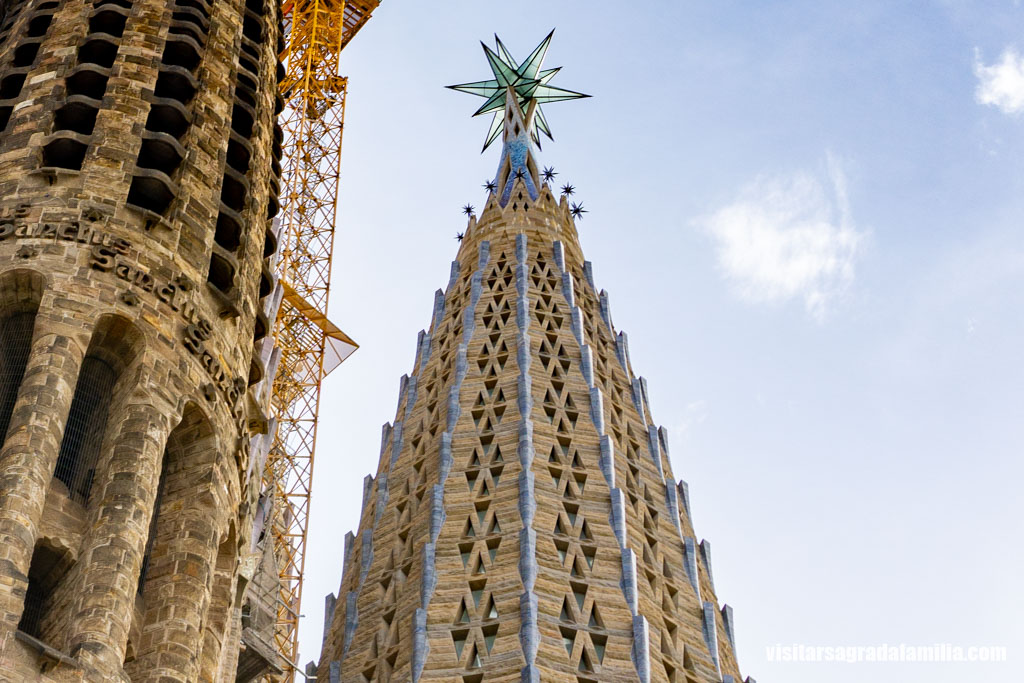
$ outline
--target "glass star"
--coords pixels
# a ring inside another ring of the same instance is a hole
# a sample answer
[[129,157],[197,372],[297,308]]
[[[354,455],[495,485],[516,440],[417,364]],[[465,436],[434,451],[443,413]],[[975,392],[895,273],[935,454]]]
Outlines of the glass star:
[[514,93],[518,105],[526,112],[531,101],[535,101],[537,105],[530,132],[533,142],[540,146],[540,132],[553,139],[550,129],[540,105],[555,102],[590,97],[588,95],[552,86],[548,83],[561,68],[541,69],[544,59],[554,32],[552,30],[522,63],[518,64],[498,37],[495,35],[496,50],[492,50],[485,44],[481,43],[494,78],[490,80],[447,86],[448,88],[486,98],[484,103],[473,116],[494,112],[494,116],[485,140],[484,150],[500,136],[504,128],[504,111],[510,90]]

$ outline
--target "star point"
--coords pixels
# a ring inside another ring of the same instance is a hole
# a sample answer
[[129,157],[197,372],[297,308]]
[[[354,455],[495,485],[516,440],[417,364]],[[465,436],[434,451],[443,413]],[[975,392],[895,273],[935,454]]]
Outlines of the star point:
[[535,114],[529,124],[531,140],[539,146],[541,133],[553,140],[552,133],[541,108],[543,104],[591,97],[585,94],[549,85],[552,78],[559,72],[561,67],[542,69],[543,62],[554,33],[554,28],[523,62],[518,63],[495,33],[495,50],[480,41],[493,76],[491,80],[452,85],[446,88],[486,98],[484,102],[473,115],[494,114],[482,150],[487,149],[504,131],[504,112],[510,93],[523,111],[527,111],[531,102],[535,103]]

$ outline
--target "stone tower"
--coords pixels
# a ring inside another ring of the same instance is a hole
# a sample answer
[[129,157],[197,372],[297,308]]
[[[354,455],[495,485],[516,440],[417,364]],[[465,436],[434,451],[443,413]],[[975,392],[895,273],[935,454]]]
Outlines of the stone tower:
[[272,373],[273,344],[267,335],[282,293],[273,276],[281,131],[276,125],[281,16],[276,0],[0,0],[0,438],[0,679],[7,681],[235,681],[239,656],[251,661],[258,649],[247,646],[243,596],[256,563],[251,539],[262,463],[269,443],[265,406]]
[[346,536],[344,570],[338,597],[328,596],[323,649],[317,673],[318,681],[439,681],[459,683],[490,681],[650,681],[680,683],[739,682],[730,607],[719,608],[712,578],[709,543],[695,541],[686,484],[672,479],[666,432],[653,421],[644,380],[633,375],[625,334],[613,330],[607,295],[596,288],[590,263],[584,260],[569,202],[551,193],[552,172],[537,172],[534,142],[547,127],[538,105],[580,95],[546,85],[555,71],[539,68],[550,37],[524,62],[518,65],[499,41],[495,52],[484,46],[496,79],[455,88],[489,98],[479,113],[497,112],[487,141],[503,138],[500,164],[479,219],[471,216],[445,290],[437,292],[429,331],[420,334],[413,374],[403,377],[395,422],[384,426],[378,473],[365,480],[362,517],[357,533]]

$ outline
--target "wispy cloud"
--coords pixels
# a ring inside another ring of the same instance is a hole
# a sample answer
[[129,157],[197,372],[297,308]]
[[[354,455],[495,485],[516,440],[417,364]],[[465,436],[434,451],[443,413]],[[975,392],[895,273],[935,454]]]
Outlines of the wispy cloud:
[[696,221],[716,242],[718,266],[741,298],[752,303],[772,303],[801,298],[808,312],[820,320],[824,318],[835,300],[854,280],[856,260],[862,248],[864,235],[854,224],[849,207],[845,175],[838,160],[828,154],[825,171],[817,173],[805,172],[760,177],[742,190],[737,200]]
[[978,83],[975,92],[975,99],[980,104],[996,107],[1005,114],[1019,114],[1024,112],[1024,56],[1020,55],[1014,47],[1007,47],[997,62],[987,65],[982,62],[980,52],[976,50],[974,70]]
[[703,399],[698,399],[687,403],[684,407],[682,413],[671,427],[670,434],[674,434],[678,435],[683,439],[689,439],[694,429],[705,422],[708,418],[709,414],[709,410],[707,401]]

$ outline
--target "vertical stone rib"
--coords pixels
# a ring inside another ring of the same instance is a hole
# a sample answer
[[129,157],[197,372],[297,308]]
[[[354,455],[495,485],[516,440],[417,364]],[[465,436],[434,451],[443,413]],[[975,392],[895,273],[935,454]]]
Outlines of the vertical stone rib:
[[[478,249],[477,269],[471,277],[471,288],[470,299],[463,311],[463,338],[457,349],[455,358],[456,370],[448,396],[446,425],[439,442],[439,467],[438,482],[433,489],[429,534],[429,540],[423,551],[421,591],[421,606],[416,609],[413,616],[412,635],[411,674],[413,683],[420,680],[430,650],[427,635],[427,613],[436,585],[436,544],[445,520],[444,503],[444,492],[445,484],[454,461],[451,449],[453,433],[461,411],[459,400],[462,386],[468,367],[468,347],[472,340],[475,327],[475,310],[482,293],[483,271],[490,259],[490,243],[482,240]],[[436,292],[432,329],[436,329],[444,314],[444,294]],[[453,261],[447,291],[451,291],[461,270],[460,261]],[[421,372],[429,356],[429,347],[422,357]]]
[[[96,516],[96,523],[83,541],[81,559],[83,567],[78,584],[84,588],[79,594],[69,620],[70,649],[90,665],[104,672],[116,672],[122,664],[136,598],[137,586],[159,479],[163,453],[170,429],[168,415],[174,415],[171,406],[146,403],[126,407],[120,433],[114,442],[101,497],[102,505]],[[216,547],[205,549],[215,554]],[[154,392],[146,391],[150,399]],[[139,484],[125,485],[137,480]],[[202,615],[196,614],[196,623]]]
[[518,385],[518,399],[520,415],[519,438],[517,451],[521,468],[519,480],[519,509],[523,526],[520,538],[520,550],[519,569],[524,588],[524,592],[520,599],[520,642],[526,664],[522,670],[521,681],[527,683],[538,682],[540,677],[536,665],[536,657],[540,640],[538,620],[538,599],[534,591],[538,568],[536,556],[536,531],[532,528],[536,510],[534,474],[531,469],[534,457],[532,410],[532,380],[529,373],[531,357],[529,330],[530,324],[528,289],[529,285],[527,259],[527,236],[519,233],[516,237],[516,315],[518,331],[517,354],[519,372]]
[[69,332],[62,334],[41,313],[37,318],[33,342],[16,403],[12,412],[7,437],[0,450],[0,576],[0,605],[9,628],[15,629],[22,614],[29,569],[47,491],[52,477],[84,352]]

